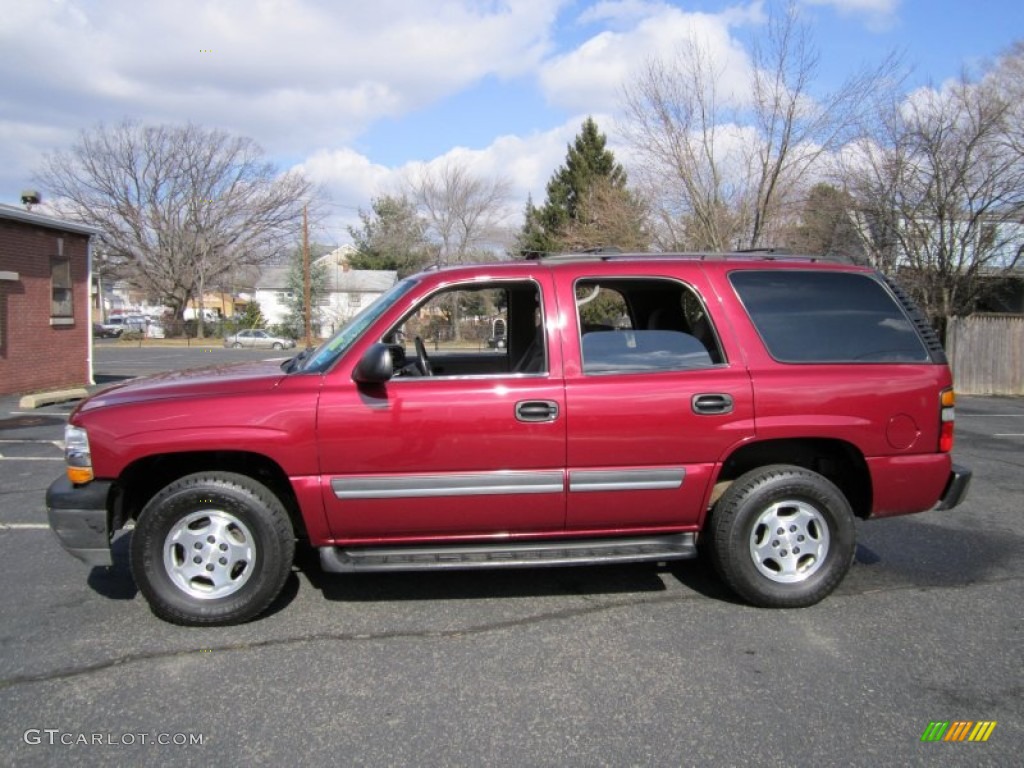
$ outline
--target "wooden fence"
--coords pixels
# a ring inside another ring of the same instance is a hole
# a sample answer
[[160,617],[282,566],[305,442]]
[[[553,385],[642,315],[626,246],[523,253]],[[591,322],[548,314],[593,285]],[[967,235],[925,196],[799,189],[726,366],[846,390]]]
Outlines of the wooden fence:
[[995,395],[1024,395],[1024,315],[988,314],[976,314],[971,316],[951,318],[947,327],[946,351],[953,372],[956,391],[962,394]]

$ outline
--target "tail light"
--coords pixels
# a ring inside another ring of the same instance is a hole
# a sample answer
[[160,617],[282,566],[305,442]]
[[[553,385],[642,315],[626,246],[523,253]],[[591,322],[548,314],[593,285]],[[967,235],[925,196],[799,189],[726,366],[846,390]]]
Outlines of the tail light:
[[955,391],[951,388],[942,390],[940,394],[940,402],[941,406],[940,417],[940,425],[939,452],[947,453],[952,450],[954,441],[955,405]]

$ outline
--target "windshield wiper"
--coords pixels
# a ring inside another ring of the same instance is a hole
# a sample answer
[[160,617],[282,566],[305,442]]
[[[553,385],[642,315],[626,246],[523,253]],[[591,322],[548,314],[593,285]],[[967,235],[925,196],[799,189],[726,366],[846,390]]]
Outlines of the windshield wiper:
[[307,348],[295,356],[281,364],[285,373],[291,373],[297,370],[301,370],[301,364],[314,352],[313,348]]

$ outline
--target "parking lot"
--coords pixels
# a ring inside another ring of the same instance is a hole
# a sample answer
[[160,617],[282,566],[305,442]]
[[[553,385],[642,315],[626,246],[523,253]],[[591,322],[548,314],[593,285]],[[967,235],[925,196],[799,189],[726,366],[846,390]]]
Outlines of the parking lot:
[[[676,564],[459,573],[324,575],[313,553],[303,551],[281,599],[257,622],[235,627],[186,630],[153,618],[127,571],[127,532],[115,541],[115,566],[91,569],[63,552],[46,525],[44,489],[62,471],[61,438],[70,403],[23,413],[11,397],[0,399],[0,731],[0,765],[252,765],[256,764],[593,766],[654,765],[1014,765],[1024,744],[1024,399],[962,397],[958,403],[956,459],[975,470],[967,502],[954,510],[859,524],[857,561],[837,593],[815,607],[791,611],[758,610],[736,602],[699,560]],[[280,355],[205,346],[168,348],[111,343],[96,345],[96,372],[103,383],[151,372]],[[932,721],[996,721],[987,742],[921,742]]]

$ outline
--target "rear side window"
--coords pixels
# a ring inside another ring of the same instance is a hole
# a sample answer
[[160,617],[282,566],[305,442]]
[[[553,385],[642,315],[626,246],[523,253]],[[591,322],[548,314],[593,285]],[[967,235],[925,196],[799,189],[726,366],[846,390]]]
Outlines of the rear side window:
[[578,316],[583,372],[588,375],[646,373],[707,368],[724,362],[715,332],[701,300],[689,286],[670,278],[613,278],[589,278],[576,281],[575,292]]
[[731,272],[730,280],[771,355],[781,362],[816,363],[928,362],[931,357],[907,315],[883,285],[868,275],[855,273],[765,270]]

